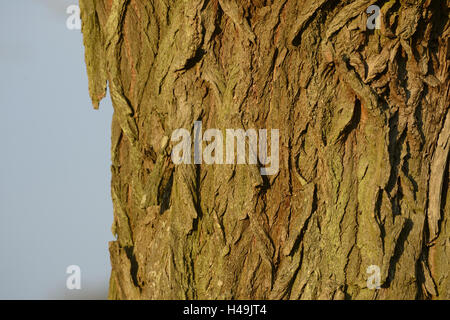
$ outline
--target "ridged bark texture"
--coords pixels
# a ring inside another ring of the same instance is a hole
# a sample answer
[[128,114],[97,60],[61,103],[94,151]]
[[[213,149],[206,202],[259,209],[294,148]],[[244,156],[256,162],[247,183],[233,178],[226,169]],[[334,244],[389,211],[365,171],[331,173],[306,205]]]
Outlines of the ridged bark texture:
[[[449,69],[450,53],[449,0],[345,0],[80,0],[90,95],[96,108],[108,85],[114,108],[112,128],[112,197],[114,204],[113,232],[118,239],[110,243],[112,269],[109,299],[393,299],[450,298],[450,195],[448,191],[450,134],[449,97]],[[203,129],[280,129],[280,169],[276,175],[261,176],[258,165],[174,165],[170,156],[173,145],[171,135],[175,129],[185,128],[192,132],[194,121],[202,121]],[[367,29],[367,8],[373,3],[381,8],[381,29]],[[369,265],[380,266],[382,287],[376,291],[367,287]]]

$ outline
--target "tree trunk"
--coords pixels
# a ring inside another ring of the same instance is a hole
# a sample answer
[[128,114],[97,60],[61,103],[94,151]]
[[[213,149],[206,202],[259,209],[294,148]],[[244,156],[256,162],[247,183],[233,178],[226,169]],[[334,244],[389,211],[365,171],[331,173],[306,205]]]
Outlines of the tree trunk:
[[[110,299],[395,299],[450,298],[450,194],[448,190],[450,136],[449,95],[450,28],[448,0],[334,1],[326,0],[80,0],[90,94],[95,108],[105,95],[108,82],[114,109],[112,128],[112,197],[114,204],[113,232],[118,238],[110,244],[112,270],[109,295]],[[182,127],[194,134],[194,121],[201,121],[204,129],[279,129],[279,171],[273,175],[261,175],[260,164],[175,164],[171,157],[173,131]],[[381,8],[379,29],[368,30],[366,9],[374,3]],[[368,280],[378,268],[380,289],[371,288]]]

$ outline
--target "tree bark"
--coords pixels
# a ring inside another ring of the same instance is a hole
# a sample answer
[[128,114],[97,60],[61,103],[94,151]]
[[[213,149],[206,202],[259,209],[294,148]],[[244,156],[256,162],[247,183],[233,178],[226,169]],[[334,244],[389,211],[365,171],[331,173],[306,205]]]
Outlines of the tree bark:
[[[114,109],[112,128],[112,197],[114,204],[114,223],[112,229],[118,240],[109,243],[112,268],[109,295],[111,299],[450,299],[450,194],[448,190],[450,134],[449,99],[449,1],[436,0],[346,1],[316,0],[80,0],[90,94],[95,108],[105,95],[108,82]],[[260,175],[259,165],[247,164],[174,164],[170,156],[173,145],[170,134],[179,127],[193,131],[194,121],[202,121],[203,129],[279,129],[279,171],[275,176]],[[368,30],[366,9],[374,3],[380,6],[381,29]],[[368,266],[379,266],[381,289],[368,288]]]

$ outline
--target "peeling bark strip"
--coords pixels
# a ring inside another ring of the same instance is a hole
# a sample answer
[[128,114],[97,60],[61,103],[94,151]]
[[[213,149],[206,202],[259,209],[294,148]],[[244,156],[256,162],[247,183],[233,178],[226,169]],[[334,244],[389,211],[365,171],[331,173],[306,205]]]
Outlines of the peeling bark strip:
[[[439,137],[434,155],[431,164],[429,200],[428,217],[428,222],[431,242],[437,238],[439,231],[439,222],[442,217],[441,211],[443,210],[442,201],[447,191],[443,189],[445,184],[445,178],[448,178],[448,162],[450,150],[450,117],[447,115],[445,123]],[[448,181],[446,183],[448,187]]]
[[[111,299],[450,299],[450,194],[448,190],[449,164],[450,46],[449,1],[435,0],[405,1],[257,0],[248,1],[226,0],[80,0],[89,88],[94,108],[104,96],[108,82],[115,111],[112,126],[112,191],[114,206],[113,232],[118,238],[110,244],[112,270],[109,295]],[[185,128],[190,136],[195,136],[195,122],[201,122],[205,131],[212,128],[230,128],[279,130],[279,170],[275,175],[262,176],[260,163],[228,164],[172,163],[170,154],[177,143],[169,139],[176,129]],[[380,29],[367,30],[367,8],[375,3],[380,7]],[[368,289],[369,277],[376,277],[381,289]],[[376,276],[365,273],[369,266],[375,266]]]

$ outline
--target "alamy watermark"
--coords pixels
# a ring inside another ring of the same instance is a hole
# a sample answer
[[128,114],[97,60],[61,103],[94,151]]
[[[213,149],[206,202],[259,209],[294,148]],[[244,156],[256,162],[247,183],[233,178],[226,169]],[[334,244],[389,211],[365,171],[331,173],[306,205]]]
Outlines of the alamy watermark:
[[67,7],[66,12],[69,16],[66,21],[66,27],[70,30],[81,30],[81,28],[80,7],[77,5],[71,5]]
[[376,265],[371,265],[367,267],[366,272],[366,273],[370,275],[367,280],[367,288],[373,290],[382,288],[381,287],[381,274],[380,267]]
[[372,5],[367,8],[366,13],[370,15],[367,20],[367,28],[371,30],[376,29],[380,29],[381,21],[381,10],[379,6],[375,5]]
[[[209,129],[202,133],[202,121],[194,121],[194,139],[191,138],[191,133],[186,129],[181,128],[173,131],[171,138],[171,142],[178,142],[172,149],[171,157],[174,164],[194,164],[233,164],[246,164],[248,159],[248,164],[258,164],[259,160],[261,175],[273,175],[277,173],[279,169],[279,129],[270,129],[270,156],[268,153],[268,140],[267,129],[259,129],[258,132],[254,129],[249,129],[245,131],[242,129],[225,129],[225,141],[221,130],[217,129]],[[193,158],[191,152],[193,139],[194,153]],[[209,143],[203,150],[203,142]],[[248,145],[248,158],[246,153],[246,145]],[[226,151],[224,156],[224,142]]]
[[67,274],[71,274],[67,277],[66,284],[66,288],[70,290],[80,290],[81,288],[81,268],[77,265],[71,265],[67,267],[66,272]]

